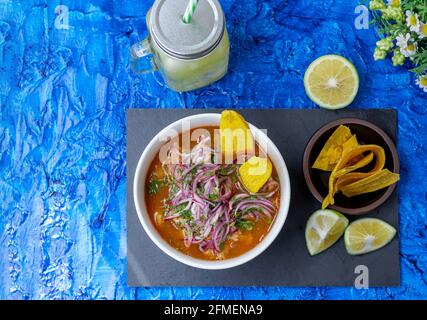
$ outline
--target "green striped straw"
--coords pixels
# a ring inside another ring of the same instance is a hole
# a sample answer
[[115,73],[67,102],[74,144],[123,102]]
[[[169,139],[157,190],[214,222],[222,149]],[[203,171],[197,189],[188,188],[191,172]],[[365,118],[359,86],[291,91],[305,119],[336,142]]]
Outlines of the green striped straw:
[[197,7],[199,0],[189,0],[186,10],[183,17],[183,22],[187,24],[191,22],[192,18],[193,15]]

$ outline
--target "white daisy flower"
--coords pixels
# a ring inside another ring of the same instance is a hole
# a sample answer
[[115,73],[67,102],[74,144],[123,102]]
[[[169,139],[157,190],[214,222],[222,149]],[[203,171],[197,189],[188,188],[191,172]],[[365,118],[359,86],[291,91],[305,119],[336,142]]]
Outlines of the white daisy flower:
[[427,92],[427,75],[422,75],[424,76],[419,76],[416,80],[416,84],[422,89],[423,89],[424,92]]
[[419,19],[418,14],[412,12],[408,10],[406,12],[406,21],[407,25],[410,29],[410,31],[418,32],[418,31],[420,27],[420,23]]
[[410,57],[416,53],[417,49],[417,43],[412,39],[410,34],[408,33],[405,35],[399,34],[396,38],[397,42],[397,46],[400,48],[400,52],[406,57]]
[[387,4],[390,6],[399,7],[401,4],[400,0],[387,0]]
[[407,47],[408,42],[411,38],[411,36],[408,32],[406,35],[400,34],[396,37],[396,42],[397,46],[401,48],[403,47]]
[[420,26],[418,31],[417,33],[420,39],[426,38],[427,36],[427,23],[420,22]]

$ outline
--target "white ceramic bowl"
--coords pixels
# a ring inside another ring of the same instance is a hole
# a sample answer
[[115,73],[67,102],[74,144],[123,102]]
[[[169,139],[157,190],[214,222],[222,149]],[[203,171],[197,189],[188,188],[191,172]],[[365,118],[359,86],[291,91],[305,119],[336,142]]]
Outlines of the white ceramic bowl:
[[267,152],[277,172],[280,182],[281,194],[279,211],[270,230],[261,242],[253,248],[240,256],[228,259],[212,261],[194,258],[185,254],[175,249],[166,242],[158,232],[152,223],[148,215],[144,198],[145,190],[145,184],[148,168],[164,143],[164,138],[170,130],[181,132],[183,121],[189,121],[192,128],[211,126],[219,126],[220,118],[220,114],[208,113],[186,117],[171,124],[157,134],[150,142],[140,157],[135,174],[133,189],[134,195],[134,200],[139,219],[145,231],[154,243],[165,253],[176,260],[190,266],[205,269],[225,269],[237,266],[247,262],[253,259],[262,253],[274,240],[280,232],[286,220],[290,203],[290,181],[288,171],[286,165],[280,152],[266,134],[254,126],[249,124],[252,133],[257,142],[267,146]]

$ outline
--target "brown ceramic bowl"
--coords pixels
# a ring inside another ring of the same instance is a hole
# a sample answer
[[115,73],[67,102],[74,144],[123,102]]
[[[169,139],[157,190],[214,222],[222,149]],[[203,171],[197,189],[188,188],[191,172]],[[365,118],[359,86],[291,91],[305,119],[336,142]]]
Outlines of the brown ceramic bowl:
[[[326,172],[318,169],[312,169],[313,164],[324,145],[336,128],[340,125],[345,125],[349,127],[352,133],[356,135],[360,144],[375,144],[384,148],[386,159],[385,168],[395,173],[399,173],[399,161],[396,148],[390,137],[381,129],[375,125],[367,121],[354,118],[346,118],[331,122],[318,129],[310,139],[305,149],[303,157],[303,172],[308,188],[316,199],[321,203],[328,192],[328,183],[330,172]],[[334,196],[335,204],[328,207],[343,213],[351,215],[358,215],[365,214],[373,210],[385,202],[392,193],[395,188],[396,184],[392,185],[379,191],[364,194],[349,198],[339,193]]]

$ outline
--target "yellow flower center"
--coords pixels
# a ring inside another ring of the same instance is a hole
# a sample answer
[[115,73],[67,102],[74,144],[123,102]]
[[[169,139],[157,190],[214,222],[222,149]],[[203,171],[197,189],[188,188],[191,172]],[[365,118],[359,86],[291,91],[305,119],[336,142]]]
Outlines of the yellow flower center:
[[392,0],[391,2],[390,0],[390,5],[393,6],[397,7],[400,6],[400,0]]
[[420,31],[422,34],[427,36],[427,24],[425,24],[421,26]]
[[420,82],[422,86],[427,87],[427,77],[422,77],[424,78],[421,78]]
[[411,44],[407,46],[406,50],[409,51],[414,51],[415,49],[415,45],[413,44]]
[[411,15],[409,21],[411,26],[415,26],[417,24],[417,20],[415,15]]

